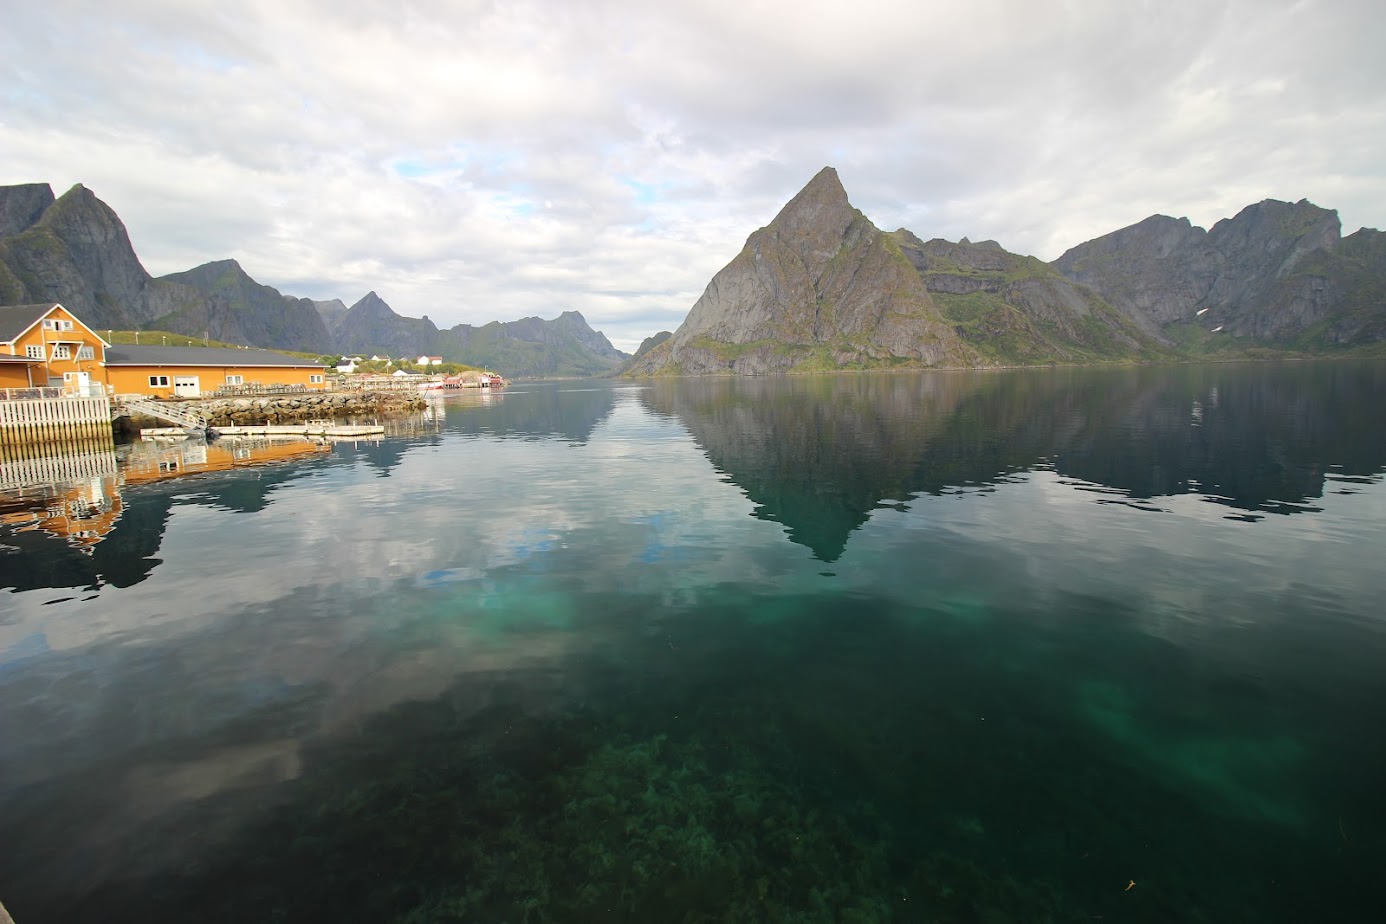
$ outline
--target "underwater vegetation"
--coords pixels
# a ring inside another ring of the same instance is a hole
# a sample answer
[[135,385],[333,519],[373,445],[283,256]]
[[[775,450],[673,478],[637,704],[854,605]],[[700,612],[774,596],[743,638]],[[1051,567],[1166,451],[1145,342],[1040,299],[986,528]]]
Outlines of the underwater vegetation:
[[[413,924],[442,921],[551,922],[632,921],[726,922],[1061,921],[1077,919],[1050,883],[989,873],[967,858],[936,849],[915,857],[901,851],[900,832],[866,800],[841,803],[781,762],[783,741],[760,753],[731,736],[641,734],[571,716],[558,728],[552,720],[493,715],[483,722],[491,734],[438,737],[428,751],[397,758],[356,754],[376,765],[372,782],[359,786],[360,766],[343,765],[306,784],[293,802],[244,835],[260,846],[235,845],[226,866],[215,856],[159,883],[151,906],[211,921],[379,920]],[[974,822],[960,826],[967,837],[983,836]],[[397,716],[389,726],[419,728]],[[415,720],[434,708],[414,706]]]

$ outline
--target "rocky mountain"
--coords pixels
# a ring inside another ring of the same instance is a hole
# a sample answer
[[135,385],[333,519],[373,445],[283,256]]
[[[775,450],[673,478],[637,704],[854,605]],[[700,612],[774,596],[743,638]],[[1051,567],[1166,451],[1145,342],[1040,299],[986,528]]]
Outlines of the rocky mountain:
[[880,231],[850,203],[834,169],[822,170],[768,225],[752,234],[740,254],[715,276],[676,333],[631,364],[628,374],[763,373],[873,367],[969,366],[1158,356],[1164,350],[1154,334],[1038,260],[1008,253],[995,243],[924,241],[905,229],[890,233]]
[[159,281],[179,285],[188,295],[176,301],[174,310],[150,321],[151,328],[195,335],[208,334],[214,340],[254,345],[272,345],[280,349],[310,352],[329,350],[332,339],[313,301],[282,295],[276,288],[256,283],[234,259],[208,263],[187,271],[159,277]]
[[1125,316],[1085,286],[1075,284],[1036,258],[1007,252],[996,241],[954,243],[939,239],[923,242],[909,230],[901,229],[891,234],[917,273],[941,313],[984,366],[1056,362],[1075,363],[1126,358],[1159,358],[1167,352],[1155,335],[1154,327]]
[[643,340],[631,358],[632,363],[639,360],[656,347],[660,345],[672,337],[672,332],[668,331],[661,331]]
[[439,330],[427,317],[417,319],[400,316],[372,290],[350,307],[337,323],[333,331],[333,348],[342,354],[357,353],[384,353],[393,357],[435,354]]
[[55,200],[49,184],[23,184],[9,187],[0,187],[0,238],[8,237],[23,232],[37,223],[45,211]]
[[171,304],[187,294],[152,280],[137,259],[123,224],[114,211],[79,183],[56,200],[45,183],[0,188],[0,304],[17,304],[60,301],[97,329],[140,327],[154,317],[165,313]]
[[1052,264],[1067,277],[1088,286],[1133,318],[1151,320],[1164,334],[1184,345],[1205,345],[1209,334],[1221,334],[1223,340],[1315,350],[1339,348],[1386,339],[1386,269],[1380,232],[1367,228],[1343,239],[1337,213],[1304,200],[1294,203],[1266,199],[1205,230],[1187,221],[1159,215],[1070,249]]
[[564,311],[556,318],[549,320],[531,317],[509,322],[493,322],[480,326],[461,324],[442,332],[440,339],[440,355],[474,365],[507,370],[514,376],[549,377],[593,376],[613,372],[629,360],[629,355],[615,349],[603,334],[590,328],[583,316],[577,311]]
[[333,333],[348,310],[344,302],[340,299],[332,299],[330,300],[316,300],[312,302],[322,319],[329,333]]
[[592,330],[580,313],[570,310],[549,321],[535,317],[508,322],[493,322],[480,326],[464,324],[441,330],[426,317],[417,319],[400,316],[373,291],[346,311],[333,330],[335,348],[342,353],[386,353],[392,356],[438,355],[448,361],[501,370],[508,376],[588,376],[611,372],[626,362],[628,355],[615,349],[602,333]]
[[59,301],[96,329],[159,329],[257,346],[312,351],[329,349],[330,337],[310,302],[284,297],[274,289],[254,282],[234,261],[221,261],[157,279],[150,277],[138,259],[122,222],[112,209],[79,183],[56,200],[47,183],[0,187],[0,305]]

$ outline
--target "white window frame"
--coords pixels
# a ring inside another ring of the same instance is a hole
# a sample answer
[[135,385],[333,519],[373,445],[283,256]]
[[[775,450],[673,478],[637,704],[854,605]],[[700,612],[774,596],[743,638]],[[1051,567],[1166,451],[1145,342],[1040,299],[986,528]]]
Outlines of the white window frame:
[[169,387],[170,381],[169,377],[166,375],[152,375],[148,377],[150,387]]
[[64,331],[72,331],[74,328],[73,321],[60,319],[59,322],[59,330]]
[[64,344],[54,344],[52,351],[52,359],[57,360],[70,360],[72,356],[70,345]]
[[94,360],[94,347],[91,345],[83,345],[79,347],[77,355],[77,360]]
[[322,384],[324,381],[324,375],[320,374],[310,374],[309,380],[310,384]]
[[45,349],[43,345],[38,345],[32,344],[26,346],[26,358],[42,360],[46,358],[45,353]]
[[229,386],[239,386],[244,384],[244,378],[242,374],[228,374],[225,378],[225,384]]

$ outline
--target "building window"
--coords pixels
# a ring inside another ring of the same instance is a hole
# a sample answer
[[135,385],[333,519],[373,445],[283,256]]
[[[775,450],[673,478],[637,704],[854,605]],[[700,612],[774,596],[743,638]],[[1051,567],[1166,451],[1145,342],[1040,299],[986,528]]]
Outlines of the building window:
[[168,387],[169,383],[169,379],[168,376],[160,375],[149,376],[149,387]]
[[324,376],[321,374],[310,374],[309,380],[311,384],[321,384],[324,380]]
[[44,345],[28,345],[26,348],[26,354],[27,358],[43,360],[45,358]]
[[79,348],[77,356],[77,360],[90,360],[94,359],[94,348],[90,345],[84,345]]
[[71,359],[71,347],[65,344],[58,344],[53,347],[52,358],[56,360],[60,359],[65,360]]
[[59,320],[59,329],[63,331],[72,331],[74,328],[73,322],[69,320]]
[[234,375],[228,374],[225,379],[225,384],[233,386],[239,386],[243,384],[243,375],[237,374]]

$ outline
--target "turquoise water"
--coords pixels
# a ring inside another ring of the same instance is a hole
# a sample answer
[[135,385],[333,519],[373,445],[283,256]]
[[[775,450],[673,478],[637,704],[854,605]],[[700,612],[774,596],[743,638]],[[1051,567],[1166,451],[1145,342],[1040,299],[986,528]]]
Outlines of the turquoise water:
[[[1386,427],[1386,364],[1317,363],[633,383],[542,383],[440,403],[401,435],[291,461],[124,485],[115,525],[85,553],[50,530],[0,527],[0,898],[21,924],[67,921],[1138,921],[1379,921],[1386,848]],[[0,513],[44,492],[33,487],[0,496]]]

